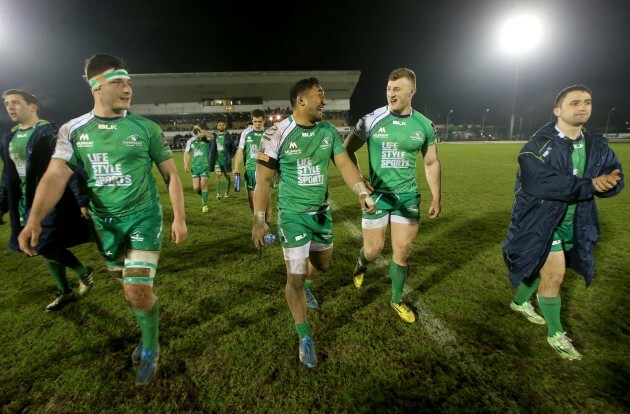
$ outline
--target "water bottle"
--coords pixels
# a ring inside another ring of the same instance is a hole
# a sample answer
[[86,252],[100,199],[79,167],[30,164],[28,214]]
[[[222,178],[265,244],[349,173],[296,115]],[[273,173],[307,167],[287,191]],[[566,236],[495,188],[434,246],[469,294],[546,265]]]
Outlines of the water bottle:
[[276,239],[276,237],[273,233],[269,233],[264,235],[264,242],[266,245],[270,245],[274,243]]
[[236,192],[240,192],[241,190],[241,177],[240,173],[235,173],[234,178],[234,191]]

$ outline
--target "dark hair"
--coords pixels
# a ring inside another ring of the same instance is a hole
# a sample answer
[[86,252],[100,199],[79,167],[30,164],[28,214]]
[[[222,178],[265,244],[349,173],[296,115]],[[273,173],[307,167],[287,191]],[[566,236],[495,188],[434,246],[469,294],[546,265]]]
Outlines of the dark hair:
[[36,96],[26,91],[18,89],[10,89],[5,91],[2,96],[4,100],[8,94],[9,95],[21,95],[27,104],[32,104],[39,105],[39,102]]
[[251,116],[252,118],[263,117],[264,119],[265,113],[261,109],[255,109],[251,111]]
[[563,89],[556,97],[555,100],[555,107],[559,107],[561,106],[564,99],[570,92],[577,91],[582,91],[587,93],[592,96],[592,92],[591,89],[583,85],[579,84],[575,85],[573,85]]
[[388,81],[395,81],[402,78],[406,78],[411,81],[415,88],[416,82],[416,77],[415,73],[411,69],[405,68],[398,68],[393,70],[390,74],[388,78]]
[[299,81],[291,87],[290,92],[290,102],[292,107],[295,107],[298,95],[299,95],[309,90],[313,87],[319,85],[319,80],[314,77],[310,77],[312,78],[303,79]]
[[85,72],[86,80],[92,79],[93,77],[102,73],[109,69],[123,69],[127,70],[128,68],[127,64],[122,59],[112,55],[101,53],[97,53],[85,60]]

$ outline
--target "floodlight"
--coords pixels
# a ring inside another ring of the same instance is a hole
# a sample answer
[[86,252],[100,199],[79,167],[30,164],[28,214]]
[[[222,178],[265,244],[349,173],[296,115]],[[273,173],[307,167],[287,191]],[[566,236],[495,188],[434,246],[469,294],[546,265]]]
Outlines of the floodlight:
[[537,45],[541,38],[542,32],[542,25],[539,19],[530,15],[521,15],[509,19],[501,26],[500,37],[501,43],[504,49],[515,54],[520,54],[528,51]]

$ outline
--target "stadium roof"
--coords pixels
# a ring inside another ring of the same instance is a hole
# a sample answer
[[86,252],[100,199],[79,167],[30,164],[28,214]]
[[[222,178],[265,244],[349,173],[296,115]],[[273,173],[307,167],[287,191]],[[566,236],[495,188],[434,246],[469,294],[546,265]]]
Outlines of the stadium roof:
[[322,83],[327,99],[350,99],[360,77],[360,71],[260,71],[258,72],[214,72],[190,73],[136,74],[132,74],[134,94],[134,104],[150,104],[196,102],[206,99],[260,97],[264,100],[288,100],[290,87],[302,78],[315,77]]

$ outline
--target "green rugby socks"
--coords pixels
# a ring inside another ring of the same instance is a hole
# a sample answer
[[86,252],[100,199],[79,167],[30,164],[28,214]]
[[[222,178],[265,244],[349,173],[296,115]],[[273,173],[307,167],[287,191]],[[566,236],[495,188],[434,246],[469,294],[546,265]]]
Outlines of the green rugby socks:
[[206,206],[208,202],[208,192],[201,192],[201,194],[203,206]]
[[158,348],[159,322],[159,312],[160,308],[159,303],[159,299],[156,299],[156,302],[152,310],[146,312],[137,310],[132,307],[132,310],[135,315],[142,332],[142,345],[143,349],[154,350]]
[[513,300],[514,304],[521,305],[530,300],[531,296],[537,291],[538,285],[540,281],[540,277],[538,275],[537,277],[523,280],[519,286],[516,294]]
[[549,336],[553,336],[557,332],[564,332],[560,319],[561,303],[561,297],[543,297],[538,295],[539,306],[542,312],[548,327]]
[[360,266],[365,267],[366,267],[369,262],[366,259],[364,255],[364,248],[362,247],[359,252],[359,262]]
[[305,322],[298,324],[296,322],[295,326],[299,337],[299,339],[301,339],[305,336],[312,336],[311,329],[309,324],[307,320]]
[[63,294],[67,294],[72,290],[69,284],[66,273],[66,266],[48,259],[46,259],[45,262],[52,274],[54,280],[59,290]]
[[392,292],[391,301],[396,304],[400,303],[402,299],[402,294],[405,283],[407,276],[408,266],[401,266],[392,261],[390,264],[390,274],[392,286]]

